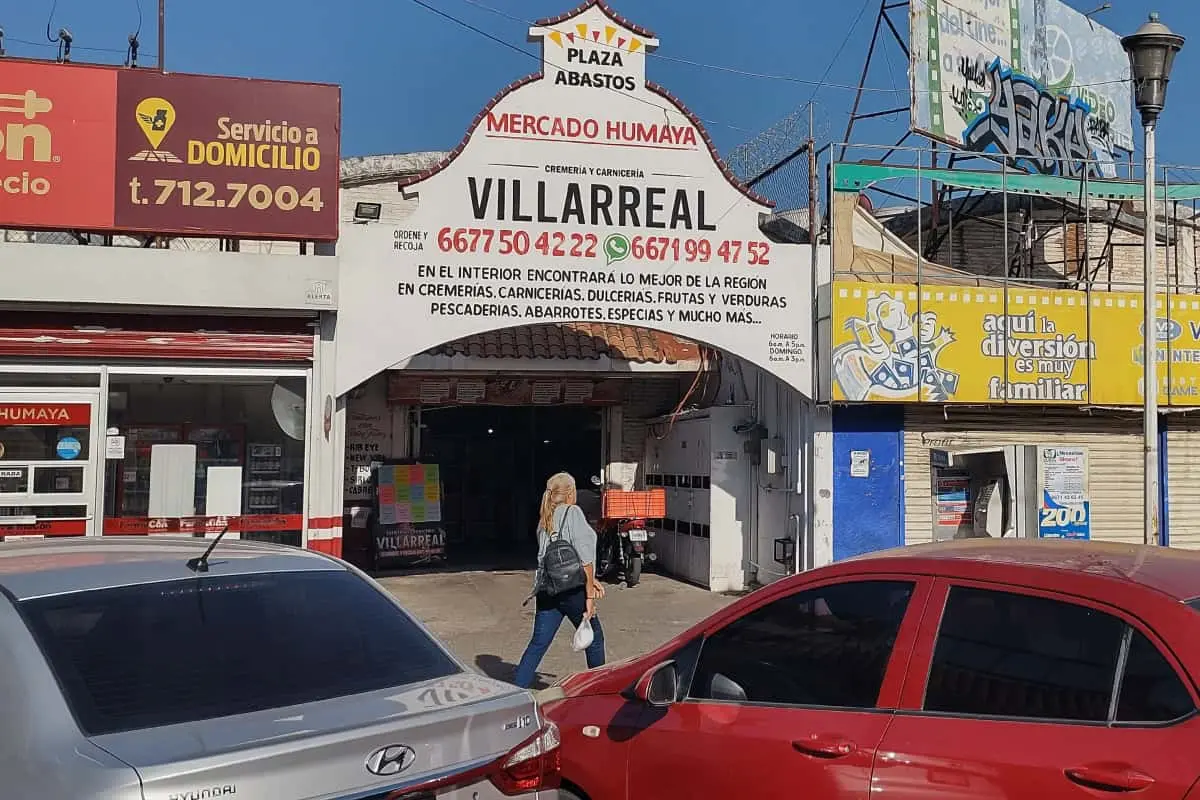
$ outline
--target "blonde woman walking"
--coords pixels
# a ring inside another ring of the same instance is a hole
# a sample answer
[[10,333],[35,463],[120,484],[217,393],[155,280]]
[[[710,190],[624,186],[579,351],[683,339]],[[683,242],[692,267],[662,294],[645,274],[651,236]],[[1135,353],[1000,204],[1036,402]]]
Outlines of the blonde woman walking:
[[[575,480],[569,473],[561,472],[549,477],[541,502],[538,529],[538,568],[531,597],[537,601],[532,636],[517,668],[514,681],[520,687],[531,688],[536,677],[536,671],[566,616],[577,629],[586,619],[592,627],[593,642],[584,652],[588,669],[604,665],[605,657],[603,632],[594,604],[605,595],[603,586],[595,579],[595,563],[597,536],[578,505]],[[569,543],[577,554],[585,577],[581,586],[556,593],[549,590],[544,572],[544,562],[552,541],[560,539]]]

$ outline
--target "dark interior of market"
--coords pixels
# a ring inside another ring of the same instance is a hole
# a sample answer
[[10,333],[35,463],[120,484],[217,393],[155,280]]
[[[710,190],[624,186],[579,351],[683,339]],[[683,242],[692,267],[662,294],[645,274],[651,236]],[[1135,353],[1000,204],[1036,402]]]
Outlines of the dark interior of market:
[[447,560],[451,565],[527,566],[534,561],[536,550],[535,530],[539,503],[546,479],[557,471],[566,471],[574,476],[581,495],[580,505],[587,507],[592,486],[589,478],[597,474],[602,462],[601,416],[598,409],[578,406],[548,407],[527,406],[521,407],[480,406],[468,407],[423,408],[421,419],[421,460],[440,465],[444,493],[442,510]]

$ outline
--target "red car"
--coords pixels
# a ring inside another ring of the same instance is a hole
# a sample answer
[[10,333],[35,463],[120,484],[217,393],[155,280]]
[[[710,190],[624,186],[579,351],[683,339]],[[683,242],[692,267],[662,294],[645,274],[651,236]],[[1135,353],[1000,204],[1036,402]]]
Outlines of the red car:
[[1144,800],[1200,800],[1200,694],[1200,553],[1163,548],[1056,541],[969,540],[897,549],[845,561],[784,580],[749,595],[647,655],[567,678],[541,694],[543,709],[563,732],[563,797],[596,800],[682,800],[726,798],[944,800],[1080,800],[1122,796]]

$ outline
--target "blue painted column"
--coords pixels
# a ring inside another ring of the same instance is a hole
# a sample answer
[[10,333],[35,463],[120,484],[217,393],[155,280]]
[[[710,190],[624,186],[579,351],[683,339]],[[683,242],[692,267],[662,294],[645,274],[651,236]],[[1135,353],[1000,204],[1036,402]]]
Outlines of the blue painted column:
[[856,555],[898,546],[904,542],[903,491],[903,407],[887,405],[835,406],[833,413],[833,557],[835,561]]
[[1158,427],[1159,488],[1159,544],[1167,547],[1170,542],[1169,510],[1168,493],[1170,478],[1168,467],[1168,439],[1169,415],[1160,415]]

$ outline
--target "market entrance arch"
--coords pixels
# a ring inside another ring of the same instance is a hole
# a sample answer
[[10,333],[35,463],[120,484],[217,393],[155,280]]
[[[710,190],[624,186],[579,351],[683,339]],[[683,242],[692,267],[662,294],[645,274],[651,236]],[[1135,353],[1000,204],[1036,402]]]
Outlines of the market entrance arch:
[[[596,456],[597,468],[644,460],[643,438],[629,444],[629,419],[674,411],[693,383],[712,369],[665,370],[666,363],[604,357],[557,358],[546,344],[523,357],[503,356],[505,339],[517,331],[539,331],[546,338],[584,335],[610,349],[609,333],[668,338],[755,367],[791,389],[776,396],[812,397],[812,300],[815,273],[828,268],[826,251],[772,240],[762,232],[769,202],[737,181],[718,156],[702,124],[670,92],[645,78],[646,55],[659,41],[646,30],[618,16],[602,0],[593,0],[561,17],[539,22],[529,31],[543,45],[543,68],[537,73],[505,87],[477,117],[461,144],[429,170],[399,182],[403,211],[387,221],[345,226],[337,247],[340,267],[334,395],[371,392],[396,432],[396,407],[411,415],[398,426],[411,436],[404,451],[421,469],[371,471],[371,452],[358,468],[375,485],[351,484],[357,472],[347,469],[347,503],[370,501],[394,517],[424,513],[381,502],[379,484],[392,486],[385,494],[414,491],[418,476],[430,493],[450,455],[424,452],[440,432],[473,429],[479,441],[444,444],[491,468],[509,457],[491,453],[502,426],[526,426],[517,438],[528,444],[555,440],[537,433],[541,419],[592,439],[572,445]],[[762,562],[765,550],[746,533],[746,546],[759,549],[744,553],[740,520],[723,529],[739,549],[698,582],[727,588],[740,586],[743,559]],[[628,391],[612,402],[599,402],[614,380],[629,386],[658,382],[646,410],[631,409]],[[730,513],[751,518],[746,506],[756,491],[749,477]],[[357,398],[347,398],[347,454],[353,454]],[[793,510],[778,490],[769,499],[782,527]],[[735,407],[713,429],[753,424]],[[686,530],[707,531],[709,521],[673,520]],[[492,486],[491,495],[532,494],[537,482],[507,492]],[[704,482],[708,466],[687,467],[687,480]],[[522,533],[530,527],[516,512],[505,526]],[[543,465],[521,470],[545,479]],[[466,344],[462,352],[447,353],[448,343]],[[594,362],[608,358],[607,375]],[[778,425],[791,437],[791,420]]]
[[415,212],[399,223],[354,225],[344,229],[338,246],[341,270],[336,391],[340,396],[380,371],[445,342],[515,325],[562,323],[641,325],[712,345],[762,366],[804,395],[811,396],[813,254],[810,246],[772,243],[759,229],[772,204],[737,181],[719,158],[703,125],[670,92],[645,78],[646,54],[659,46],[652,33],[616,15],[602,0],[591,0],[575,11],[534,25],[529,35],[543,44],[542,70],[507,87],[479,114],[461,144],[434,168],[401,183],[399,191],[416,202]]

